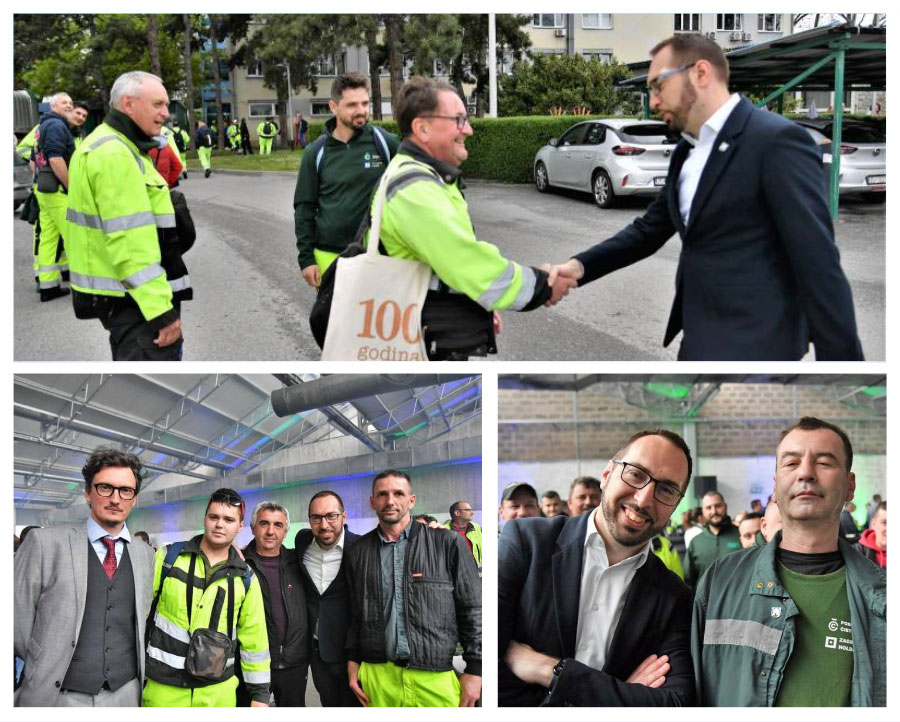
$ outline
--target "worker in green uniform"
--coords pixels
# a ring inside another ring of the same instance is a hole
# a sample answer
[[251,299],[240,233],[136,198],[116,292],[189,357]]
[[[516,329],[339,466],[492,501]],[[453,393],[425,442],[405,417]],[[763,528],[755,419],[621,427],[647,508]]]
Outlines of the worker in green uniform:
[[[270,660],[264,603],[259,580],[231,544],[243,526],[245,503],[235,491],[224,488],[216,491],[209,498],[204,519],[204,533],[174,548],[163,545],[156,554],[154,580],[154,602],[151,610],[147,646],[146,681],[142,701],[143,706],[184,707],[235,707],[238,681],[234,668],[240,663],[244,683],[254,707],[269,707]],[[221,668],[212,668],[210,650],[223,654]],[[209,631],[220,633],[214,641],[223,646],[212,647]],[[206,640],[206,646],[198,644],[198,637]]]
[[265,120],[259,123],[257,128],[260,147],[260,155],[271,155],[273,141],[279,129],[277,123],[275,123],[272,117],[267,117]]
[[140,71],[131,71],[117,78],[110,92],[110,111],[103,122],[88,136],[72,157],[66,221],[66,244],[70,259],[74,311],[78,318],[99,318],[109,333],[113,360],[180,360],[182,347],[180,312],[173,304],[173,291],[163,267],[157,229],[176,228],[175,213],[166,182],[159,174],[146,151],[158,145],[156,139],[168,114],[168,96],[159,77]]
[[240,129],[238,120],[234,119],[227,127],[226,132],[229,149],[232,151],[239,151],[241,143],[240,140]]
[[742,549],[740,530],[732,521],[727,512],[727,506],[720,492],[711,490],[704,495],[701,502],[704,517],[706,521],[702,532],[692,539],[685,552],[684,579],[694,589],[700,578],[718,558]]
[[445,82],[415,76],[402,87],[396,101],[395,117],[404,139],[385,173],[387,181],[380,240],[389,256],[419,261],[431,267],[439,284],[427,294],[422,316],[427,354],[431,360],[461,360],[496,352],[495,335],[500,329],[499,315],[491,312],[502,310],[528,311],[559,300],[574,284],[573,280],[550,276],[546,270],[521,265],[504,258],[497,247],[476,238],[463,191],[459,167],[468,155],[464,140],[473,133],[464,104],[454,87]]

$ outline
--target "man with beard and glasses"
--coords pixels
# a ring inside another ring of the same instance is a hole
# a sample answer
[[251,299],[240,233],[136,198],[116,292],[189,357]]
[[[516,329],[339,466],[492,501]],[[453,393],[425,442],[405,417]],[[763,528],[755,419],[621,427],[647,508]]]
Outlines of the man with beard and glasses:
[[368,80],[357,72],[338,75],[332,85],[329,107],[334,117],[326,122],[323,133],[305,149],[299,168],[294,198],[295,233],[299,264],[303,278],[313,288],[318,287],[325,270],[351,242],[365,214],[373,191],[398,147],[398,137],[368,123],[369,101]]
[[499,605],[499,705],[504,706],[632,706],[691,705],[695,686],[689,657],[691,590],[652,553],[650,541],[666,527],[689,482],[692,465],[690,450],[679,435],[657,428],[636,433],[608,463],[601,476],[602,495],[599,508],[579,516],[510,520],[499,541],[498,585]]
[[853,451],[849,438],[841,428],[816,418],[806,417],[783,432],[775,454],[775,497],[784,525],[769,543],[718,559],[700,581],[695,594],[692,633],[692,655],[699,703],[705,706],[872,707],[886,706],[886,573],[857,553],[838,533],[843,504],[854,497]]
[[693,588],[705,572],[718,558],[742,548],[740,531],[727,514],[727,506],[721,494],[716,491],[709,491],[702,497],[702,509],[706,523],[702,531],[691,542],[686,551],[684,563],[685,581]]
[[806,130],[781,116],[752,106],[746,98],[728,92],[729,65],[717,42],[697,33],[669,37],[652,49],[647,84],[650,107],[674,130],[685,136],[673,152],[665,186],[645,214],[619,233],[570,259],[556,269],[583,285],[656,253],[677,232],[682,238],[682,248],[675,282],[676,292],[663,342],[666,347],[683,330],[678,360],[799,360],[814,346],[816,360],[862,360],[850,287],[841,267],[822,177],[822,160]]
[[[351,615],[348,670],[350,687],[364,707],[473,707],[481,694],[481,580],[473,557],[459,535],[413,522],[410,512],[416,501],[408,474],[392,469],[375,476],[370,504],[378,519],[377,527],[357,541],[346,553]],[[465,672],[458,676],[452,664],[458,641],[462,645]]]

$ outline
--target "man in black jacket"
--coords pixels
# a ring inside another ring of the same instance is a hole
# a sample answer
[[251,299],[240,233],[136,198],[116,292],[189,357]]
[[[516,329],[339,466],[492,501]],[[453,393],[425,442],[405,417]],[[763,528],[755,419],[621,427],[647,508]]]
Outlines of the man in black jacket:
[[283,543],[289,527],[289,514],[286,508],[272,501],[263,501],[256,506],[251,517],[251,528],[255,539],[243,550],[245,561],[256,572],[264,599],[271,663],[271,687],[277,707],[304,707],[309,659],[309,638],[305,595],[295,550],[284,548]]
[[649,541],[665,527],[689,483],[692,462],[689,449],[679,435],[659,429],[639,432],[609,462],[601,476],[601,504],[594,511],[575,517],[516,519],[507,523],[499,541],[498,586],[499,608],[499,705],[504,706],[568,705],[575,706],[647,706],[692,704],[694,686],[690,650],[691,592],[651,551]]
[[[458,535],[412,522],[410,512],[416,500],[408,474],[390,469],[375,476],[370,504],[380,523],[347,551],[347,577],[350,589],[351,617],[348,671],[351,687],[363,706],[474,706],[481,694],[481,583],[474,559]],[[451,665],[458,640],[461,644],[467,671],[458,678]]]
[[347,668],[346,642],[350,619],[344,553],[360,536],[346,529],[346,515],[342,499],[336,492],[327,490],[316,493],[310,500],[308,511],[310,528],[300,530],[295,538],[295,547],[306,592],[308,625],[311,635],[312,646],[310,662],[314,682],[323,707],[358,707],[360,703],[350,689]]

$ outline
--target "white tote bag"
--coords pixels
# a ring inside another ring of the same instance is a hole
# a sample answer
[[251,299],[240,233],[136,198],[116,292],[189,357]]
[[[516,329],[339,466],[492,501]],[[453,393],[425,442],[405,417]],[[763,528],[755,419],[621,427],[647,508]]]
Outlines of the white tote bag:
[[382,177],[378,190],[366,252],[351,258],[338,258],[331,310],[322,355],[323,361],[427,361],[421,326],[421,314],[432,273],[430,267],[416,261],[387,257],[378,252],[382,211],[388,179],[387,173]]

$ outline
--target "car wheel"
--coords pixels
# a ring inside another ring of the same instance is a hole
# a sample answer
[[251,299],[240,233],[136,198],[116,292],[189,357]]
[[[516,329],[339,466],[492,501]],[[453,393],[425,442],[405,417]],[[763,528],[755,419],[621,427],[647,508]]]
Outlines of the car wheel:
[[545,193],[550,189],[549,176],[545,164],[542,162],[538,162],[535,167],[535,182],[538,192]]
[[598,169],[594,175],[592,183],[592,189],[594,200],[598,207],[606,209],[615,205],[616,199],[613,190],[613,185],[607,173],[603,170]]
[[886,199],[886,193],[866,193],[861,196],[865,202],[869,204],[881,204],[885,203]]

